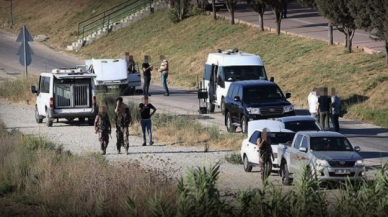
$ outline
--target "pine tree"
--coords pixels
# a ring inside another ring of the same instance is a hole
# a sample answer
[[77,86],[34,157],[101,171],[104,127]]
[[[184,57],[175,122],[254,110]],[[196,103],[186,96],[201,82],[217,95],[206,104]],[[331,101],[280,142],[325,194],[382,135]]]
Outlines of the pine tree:
[[266,6],[264,2],[264,0],[246,0],[247,4],[250,5],[250,6],[253,10],[259,14],[260,30],[263,31],[264,31],[264,20],[263,18]]
[[337,0],[333,1],[321,0],[315,0],[319,13],[330,21],[332,25],[337,27],[340,32],[344,33],[345,38],[344,43],[350,53],[352,50],[352,40],[354,36],[356,27],[355,23],[355,19],[352,15],[349,9],[348,4],[351,0]]

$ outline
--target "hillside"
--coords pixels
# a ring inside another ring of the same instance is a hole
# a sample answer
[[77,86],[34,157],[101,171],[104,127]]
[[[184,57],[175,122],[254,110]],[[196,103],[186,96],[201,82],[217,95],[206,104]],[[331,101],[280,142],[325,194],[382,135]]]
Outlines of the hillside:
[[[82,49],[79,54],[83,57],[106,58],[121,57],[126,50],[132,53],[137,61],[141,61],[144,55],[149,55],[153,58],[152,63],[159,64],[158,56],[164,54],[170,61],[170,74],[169,78],[171,85],[192,88],[196,87],[196,77],[201,78],[204,64],[208,52],[214,52],[218,48],[224,49],[237,48],[243,51],[260,55],[264,62],[269,76],[274,76],[276,81],[284,91],[293,93],[292,102],[306,108],[307,96],[313,87],[324,86],[335,87],[344,103],[344,109],[347,117],[374,123],[378,125],[388,126],[388,119],[387,112],[388,98],[385,94],[388,90],[388,68],[383,64],[384,54],[376,55],[370,55],[360,51],[349,54],[340,46],[327,46],[325,42],[288,35],[277,36],[270,32],[260,32],[256,29],[242,24],[231,26],[224,20],[213,21],[210,16],[201,15],[192,17],[178,24],[173,24],[169,21],[166,10],[162,10],[126,28],[113,33]],[[48,32],[54,35],[47,43],[58,46],[59,42],[69,44],[71,32],[76,28],[75,22],[78,18],[90,15],[92,9],[96,8],[99,2],[104,5],[98,8],[108,7],[108,2],[86,0],[80,1],[73,1],[65,4],[60,1],[49,1],[65,8],[76,8],[71,18],[67,19],[66,13],[59,14],[59,7],[51,6],[53,16],[41,17],[33,23],[30,13],[34,10],[41,11],[42,7],[38,7],[38,1],[30,0],[36,4],[19,19],[25,20],[30,32],[42,34]],[[154,76],[153,81],[159,80],[159,76]],[[23,2],[19,1],[19,10]],[[86,7],[89,2],[92,6]],[[0,12],[3,14],[4,8]]]

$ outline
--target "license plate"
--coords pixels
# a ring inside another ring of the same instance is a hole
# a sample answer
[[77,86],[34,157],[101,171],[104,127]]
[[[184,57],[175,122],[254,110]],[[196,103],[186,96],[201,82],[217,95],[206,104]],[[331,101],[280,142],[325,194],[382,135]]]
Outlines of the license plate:
[[117,86],[107,86],[107,88],[112,89],[117,89],[119,87]]
[[343,169],[341,170],[335,170],[335,174],[350,174],[350,171],[348,170]]

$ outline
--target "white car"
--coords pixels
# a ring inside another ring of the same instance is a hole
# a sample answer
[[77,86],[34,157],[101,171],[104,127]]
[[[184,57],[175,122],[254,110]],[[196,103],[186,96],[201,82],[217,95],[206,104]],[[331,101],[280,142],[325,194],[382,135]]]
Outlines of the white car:
[[255,121],[248,121],[248,137],[243,140],[241,148],[241,157],[243,161],[244,167],[245,172],[251,172],[253,166],[259,166],[259,150],[257,146],[257,139],[261,137],[261,133],[264,128],[268,128],[268,135],[271,136],[271,144],[275,159],[272,162],[272,171],[279,171],[280,168],[278,164],[277,156],[278,144],[285,144],[289,142],[292,142],[295,135],[295,132],[284,128],[281,122],[272,120],[259,120]]
[[290,116],[286,117],[274,118],[273,120],[281,122],[283,128],[291,130],[295,132],[304,131],[322,131],[322,129],[320,125],[316,120],[314,117],[308,116],[296,115],[298,116]]
[[53,69],[52,72],[45,72],[40,74],[38,90],[34,85],[31,88],[32,93],[37,94],[35,110],[35,118],[37,123],[42,123],[43,118],[47,118],[47,126],[51,128],[54,119],[65,118],[70,121],[77,117],[81,123],[87,118],[89,125],[94,125],[94,119],[97,115],[96,94],[96,89],[94,84],[95,74],[90,73],[79,68],[70,68],[68,69]]

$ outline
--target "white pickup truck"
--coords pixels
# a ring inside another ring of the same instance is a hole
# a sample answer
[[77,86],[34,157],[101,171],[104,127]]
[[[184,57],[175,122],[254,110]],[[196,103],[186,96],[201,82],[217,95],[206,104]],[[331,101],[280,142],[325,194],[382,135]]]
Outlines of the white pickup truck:
[[281,175],[283,185],[290,185],[295,175],[306,166],[309,166],[312,172],[322,181],[339,180],[356,180],[365,178],[366,172],[364,161],[358,153],[361,147],[357,146],[353,147],[345,136],[337,132],[317,131],[299,131],[295,136],[292,143],[284,144],[278,146],[278,152],[277,164],[280,165],[280,177]]

